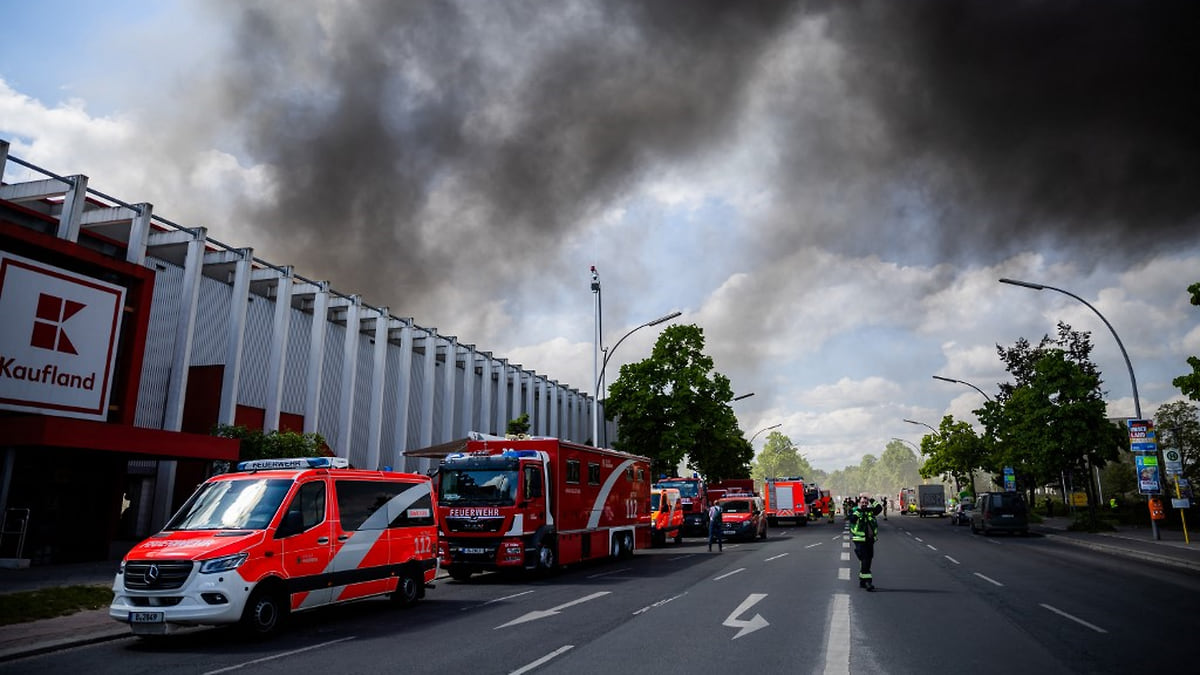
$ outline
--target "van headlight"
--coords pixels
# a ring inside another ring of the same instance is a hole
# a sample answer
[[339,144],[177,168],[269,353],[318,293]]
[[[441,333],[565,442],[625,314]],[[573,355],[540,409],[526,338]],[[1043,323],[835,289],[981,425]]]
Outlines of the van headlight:
[[199,572],[203,574],[225,572],[235,569],[240,566],[248,559],[248,552],[243,552],[237,554],[226,556],[205,561],[201,564]]

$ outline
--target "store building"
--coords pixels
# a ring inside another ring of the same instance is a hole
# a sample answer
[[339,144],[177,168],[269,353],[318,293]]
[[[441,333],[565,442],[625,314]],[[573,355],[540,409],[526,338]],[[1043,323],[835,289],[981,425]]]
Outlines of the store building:
[[532,432],[586,443],[592,427],[590,395],[429,328],[318,281],[208,237],[205,228],[182,226],[154,214],[151,204],[126,202],[89,188],[86,175],[56,175],[10,154],[8,142],[0,140],[0,502],[4,514],[0,558],[42,564],[111,558],[158,529],[217,463],[236,460],[239,442],[210,435],[216,424],[321,433],[334,453],[358,467],[430,471],[432,460],[404,456],[405,451],[447,442],[473,431],[503,434],[509,420],[528,413]]

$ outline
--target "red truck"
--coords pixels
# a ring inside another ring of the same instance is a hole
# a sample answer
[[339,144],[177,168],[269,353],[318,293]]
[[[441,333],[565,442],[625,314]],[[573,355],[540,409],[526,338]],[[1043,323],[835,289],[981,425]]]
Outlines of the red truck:
[[476,435],[458,452],[447,455],[440,463],[437,479],[438,488],[441,566],[456,580],[467,580],[473,573],[491,570],[518,569],[547,571],[560,566],[608,556],[623,557],[651,545],[650,500],[650,460],[645,457],[543,437],[504,438]]
[[764,483],[763,495],[767,517],[768,526],[775,527],[780,520],[791,520],[798,525],[807,525],[809,511],[805,495],[805,484],[802,477],[784,477],[782,478],[767,478]]
[[707,484],[708,497],[712,503],[722,498],[743,495],[755,496],[756,492],[753,478],[727,478]]
[[684,533],[689,536],[699,536],[708,537],[708,512],[711,502],[707,486],[704,480],[695,475],[689,478],[679,477],[661,479],[653,486],[660,488],[673,488],[679,490],[684,517]]

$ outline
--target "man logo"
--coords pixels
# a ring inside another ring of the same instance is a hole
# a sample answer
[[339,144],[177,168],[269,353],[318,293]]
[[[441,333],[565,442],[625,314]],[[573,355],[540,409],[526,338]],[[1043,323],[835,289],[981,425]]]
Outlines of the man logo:
[[31,346],[77,356],[78,352],[61,326],[73,316],[86,307],[85,304],[42,293],[39,296],[33,330],[30,342]]

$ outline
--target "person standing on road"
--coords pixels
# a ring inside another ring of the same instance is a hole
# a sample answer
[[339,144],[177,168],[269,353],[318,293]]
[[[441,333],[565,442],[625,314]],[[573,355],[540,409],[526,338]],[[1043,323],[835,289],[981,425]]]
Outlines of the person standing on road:
[[852,540],[854,544],[856,557],[860,560],[859,580],[860,588],[864,588],[869,591],[874,591],[873,578],[871,570],[872,561],[874,556],[874,544],[878,537],[877,531],[878,527],[876,517],[883,508],[877,503],[873,503],[867,495],[861,495],[857,506],[852,509],[848,518]]
[[718,552],[723,551],[723,533],[722,510],[718,504],[713,504],[709,510],[709,526],[708,549],[711,553],[714,537],[718,547]]

